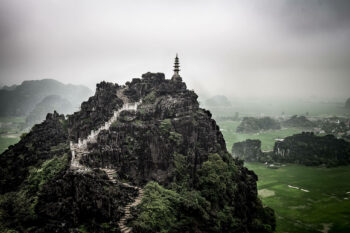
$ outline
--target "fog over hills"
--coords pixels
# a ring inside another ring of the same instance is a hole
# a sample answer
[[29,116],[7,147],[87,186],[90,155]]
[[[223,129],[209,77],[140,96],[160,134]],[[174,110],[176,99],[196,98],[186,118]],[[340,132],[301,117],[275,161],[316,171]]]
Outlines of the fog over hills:
[[41,80],[35,80],[25,81],[20,84],[0,89],[0,116],[3,117],[24,116],[31,115],[27,121],[28,127],[45,119],[46,114],[55,110],[65,114],[77,111],[82,101],[86,100],[92,93],[90,89],[84,86],[80,85],[64,84],[56,80],[50,79],[45,79]]
[[322,0],[298,1],[290,0],[272,1],[264,0],[242,1],[167,1],[155,0],[137,3],[116,1],[89,1],[3,0],[0,5],[0,72],[1,82],[5,85],[11,85],[27,79],[36,79],[49,76],[66,83],[84,84],[93,89],[96,83],[102,80],[121,83],[146,71],[166,71],[166,76],[170,77],[173,58],[177,51],[180,57],[182,73],[189,87],[205,99],[219,93],[231,98],[255,97],[296,98],[313,96],[324,99],[336,98],[344,101],[349,97],[348,90],[350,86],[350,46],[350,28],[349,1],[343,0],[330,1]]

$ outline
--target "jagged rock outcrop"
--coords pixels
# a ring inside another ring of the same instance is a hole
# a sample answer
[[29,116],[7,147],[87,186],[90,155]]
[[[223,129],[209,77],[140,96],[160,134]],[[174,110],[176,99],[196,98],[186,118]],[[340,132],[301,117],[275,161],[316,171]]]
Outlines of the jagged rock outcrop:
[[82,103],[80,111],[76,112],[68,117],[68,128],[70,140],[77,142],[79,138],[86,138],[90,134],[91,130],[97,129],[101,125],[102,125],[113,115],[113,111],[119,108],[123,105],[123,101],[116,96],[118,88],[120,88],[118,84],[108,83],[104,81],[96,85],[96,92],[94,96],[90,97],[88,101]]
[[277,121],[269,117],[256,118],[252,117],[244,117],[241,122],[238,126],[236,130],[236,132],[241,133],[254,133],[267,130],[276,130],[281,128],[280,123]]
[[[195,93],[187,89],[185,84],[180,77],[169,80],[160,73],[146,73],[139,79],[134,79],[122,86],[104,82],[98,83],[95,95],[81,105],[81,110],[68,117],[67,123],[63,118],[57,121],[62,125],[55,125],[54,130],[62,129],[64,150],[61,155],[49,156],[47,161],[34,165],[35,169],[30,170],[28,175],[24,175],[17,192],[13,193],[14,198],[5,190],[4,198],[0,200],[0,213],[10,206],[11,213],[0,217],[0,222],[6,222],[4,230],[12,229],[31,232],[43,232],[47,231],[72,232],[83,231],[98,232],[272,232],[275,227],[275,219],[273,210],[263,206],[257,196],[256,175],[244,167],[242,161],[233,159],[227,151],[224,139],[210,112],[200,108]],[[50,134],[41,139],[43,144],[50,143],[51,147],[59,145],[60,140],[52,140]],[[30,198],[24,202],[20,212],[15,203],[24,196]],[[14,158],[20,156],[21,151],[10,150]],[[47,124],[53,116],[50,115],[43,125]],[[68,146],[71,152],[66,154]],[[24,221],[18,216],[25,216]],[[36,144],[34,149],[39,148]]]
[[334,166],[345,165],[350,163],[350,143],[342,139],[338,139],[331,135],[322,136],[317,136],[312,133],[301,133],[286,138],[282,141],[276,142],[274,148],[274,154],[273,158],[275,161],[309,165],[321,165]]
[[199,108],[196,94],[192,91],[187,90],[184,84],[165,79],[163,74],[153,74],[149,73],[144,75],[142,80],[134,79],[128,86],[132,91],[123,92],[128,98],[137,101],[142,97],[143,101],[136,112],[126,112],[111,126],[110,130],[101,132],[98,137],[96,144],[90,145],[91,153],[83,159],[83,163],[92,167],[101,167],[108,166],[118,170],[117,174],[123,179],[127,179],[137,184],[144,184],[150,180],[155,180],[164,186],[172,181],[173,157],[174,153],[186,154],[188,161],[192,167],[192,175],[196,170],[207,159],[209,153],[224,152],[225,144],[224,140],[209,112]]

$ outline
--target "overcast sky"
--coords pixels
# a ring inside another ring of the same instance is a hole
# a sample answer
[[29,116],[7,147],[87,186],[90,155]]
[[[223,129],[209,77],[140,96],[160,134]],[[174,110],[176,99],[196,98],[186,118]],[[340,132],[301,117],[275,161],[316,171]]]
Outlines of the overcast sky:
[[231,98],[256,97],[304,97],[315,96],[325,98],[350,98],[350,1],[324,0],[240,0],[215,1],[179,0],[135,1],[99,0],[0,0],[0,76],[2,85],[18,84],[24,80],[33,79],[53,78],[65,83],[84,84],[94,89],[97,82],[104,80],[122,84],[148,71],[165,73],[167,78],[171,77],[174,56],[178,51],[181,65],[181,75],[190,89],[194,89],[202,98],[217,94],[224,94]]

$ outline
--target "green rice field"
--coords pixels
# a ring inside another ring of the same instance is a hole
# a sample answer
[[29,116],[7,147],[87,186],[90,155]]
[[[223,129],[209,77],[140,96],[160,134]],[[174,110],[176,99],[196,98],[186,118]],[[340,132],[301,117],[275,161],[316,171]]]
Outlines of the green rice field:
[[[257,184],[259,195],[264,205],[273,208],[276,214],[277,226],[276,232],[281,233],[312,233],[321,232],[325,233],[346,232],[350,232],[350,166],[332,168],[316,167],[310,167],[299,165],[287,164],[278,169],[273,169],[267,168],[263,163],[245,163],[245,166],[256,173],[259,179]],[[218,121],[218,124],[225,139],[228,150],[231,151],[233,143],[250,139],[259,139],[262,143],[262,150],[267,151],[273,149],[276,138],[283,138],[301,132],[302,129],[291,128],[264,132],[257,134],[240,134],[235,132],[239,122],[237,121]]]
[[258,185],[259,195],[264,205],[268,206],[274,209],[277,217],[277,232],[288,232],[292,233],[301,232],[309,233],[314,232],[322,232],[335,233],[350,232],[350,184],[349,180],[350,174],[350,166],[332,168],[310,167],[289,164],[278,169],[272,169],[266,168],[262,163],[246,163],[245,166],[254,171],[259,177]]
[[20,135],[24,132],[21,127],[21,123],[22,125],[25,121],[25,118],[23,117],[0,117],[0,153],[4,152],[8,147],[9,146],[15,144],[19,141],[20,137]]

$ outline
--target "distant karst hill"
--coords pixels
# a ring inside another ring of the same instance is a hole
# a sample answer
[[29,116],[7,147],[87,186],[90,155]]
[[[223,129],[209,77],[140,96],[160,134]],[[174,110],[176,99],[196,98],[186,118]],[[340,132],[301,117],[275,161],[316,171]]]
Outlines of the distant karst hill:
[[231,105],[231,103],[226,96],[222,95],[216,95],[206,100],[204,104],[209,107],[230,107]]
[[270,117],[254,118],[256,117],[244,117],[241,122],[238,126],[236,130],[236,132],[241,133],[254,133],[267,130],[276,130],[281,128],[280,123]]
[[345,104],[345,108],[350,109],[350,98],[348,98]]
[[210,112],[199,107],[196,93],[188,89],[177,72],[172,79],[166,79],[163,73],[147,73],[123,85],[105,82],[97,83],[96,94],[81,104],[81,109],[66,118],[56,112],[48,114],[45,121],[34,126],[30,132],[22,137],[21,141],[0,155],[0,232],[6,232],[157,232],[225,232],[266,233],[275,231],[275,216],[273,210],[262,205],[257,194],[257,174],[244,167],[242,161],[234,158],[227,152],[224,138]]
[[309,128],[316,127],[317,125],[316,123],[311,121],[304,116],[300,116],[294,115],[289,119],[283,122],[283,126],[290,127],[305,128]]
[[26,118],[26,124],[27,126],[31,126],[44,120],[48,112],[54,112],[55,110],[61,113],[65,114],[74,112],[74,110],[78,110],[77,109],[73,107],[72,103],[68,100],[57,95],[50,95],[45,97],[42,101],[35,105],[34,109],[30,112]]
[[[36,105],[43,101],[45,97],[54,95],[65,99],[70,102],[70,105],[77,107],[80,103],[88,98],[92,93],[90,89],[84,86],[73,85],[69,84],[64,84],[55,80],[51,79],[44,79],[42,80],[38,80],[24,81],[22,84],[0,89],[0,116],[26,116],[32,111],[38,111],[33,109],[37,106]],[[46,109],[46,113],[51,111],[57,106],[52,106]],[[44,104],[40,104],[38,107],[42,108]],[[61,113],[65,113],[69,111],[65,111]],[[45,118],[41,118],[42,121]]]
[[298,134],[291,136],[287,137],[282,141],[277,141],[275,144],[273,154],[273,160],[278,162],[293,163],[308,165],[326,165],[330,167],[334,166],[338,166],[350,164],[350,143],[342,139],[338,139],[332,135],[321,136],[317,136],[312,133],[304,132],[305,133]]
[[260,140],[248,140],[241,142],[235,143],[232,148],[232,153],[234,156],[249,162],[288,163],[301,164],[309,166],[315,166],[324,165],[328,167],[340,166],[350,164],[350,143],[342,139],[338,139],[332,135],[321,136],[317,136],[309,132],[305,132],[287,137],[283,140],[275,141],[274,150],[270,152],[261,152],[261,144]]

